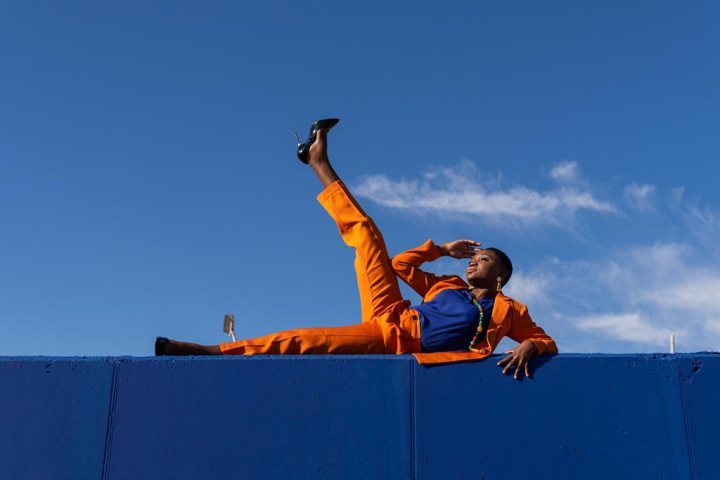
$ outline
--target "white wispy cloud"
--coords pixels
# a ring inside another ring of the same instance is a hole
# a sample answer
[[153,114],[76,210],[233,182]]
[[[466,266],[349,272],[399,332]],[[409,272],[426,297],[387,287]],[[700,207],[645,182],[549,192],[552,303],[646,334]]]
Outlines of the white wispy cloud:
[[527,272],[520,273],[519,282],[507,290],[531,305],[535,319],[551,333],[556,335],[561,348],[571,345],[582,345],[585,349],[608,352],[649,351],[667,351],[670,334],[677,334],[678,349],[685,351],[720,350],[720,298],[717,294],[720,288],[720,259],[706,257],[694,245],[662,243],[614,249],[610,252],[591,259],[568,261],[552,258],[540,263]]
[[590,190],[565,187],[542,191],[519,185],[503,188],[501,179],[484,177],[472,162],[464,162],[456,166],[437,169],[424,174],[421,179],[392,180],[383,174],[366,176],[353,189],[356,195],[392,208],[410,210],[416,213],[438,213],[471,215],[489,220],[498,219],[548,223],[563,222],[580,210],[607,213],[615,212],[616,208],[609,202],[597,199]]
[[553,288],[557,283],[557,279],[550,269],[545,270],[535,270],[532,274],[521,271],[514,272],[511,281],[504,291],[511,296],[516,296],[524,302],[530,305],[545,301],[548,290]]
[[604,336],[621,340],[646,344],[660,347],[666,345],[671,334],[679,330],[659,326],[640,312],[612,312],[575,318],[577,327],[583,330],[593,330]]
[[699,198],[688,198],[684,188],[679,187],[670,191],[669,200],[670,213],[682,228],[683,235],[705,250],[706,254],[714,258],[720,258],[720,243],[718,239],[720,235],[720,212],[716,209],[701,203]]
[[654,210],[654,206],[655,186],[648,184],[640,185],[633,183],[626,186],[623,193],[626,202],[634,209],[642,212]]
[[553,179],[559,181],[573,181],[578,178],[579,172],[577,162],[573,161],[564,161],[554,166],[550,171],[549,176]]

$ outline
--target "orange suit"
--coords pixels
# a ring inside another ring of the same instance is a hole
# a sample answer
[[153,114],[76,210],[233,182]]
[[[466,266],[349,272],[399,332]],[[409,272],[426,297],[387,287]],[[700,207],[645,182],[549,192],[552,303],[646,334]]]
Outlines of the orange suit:
[[540,353],[557,351],[553,340],[531,321],[525,306],[501,294],[496,298],[492,316],[492,324],[487,333],[487,340],[471,352],[421,353],[419,315],[401,295],[397,279],[398,275],[427,300],[446,288],[465,289],[469,286],[457,276],[436,277],[417,268],[424,261],[433,260],[441,255],[438,248],[429,240],[419,248],[398,255],[391,262],[381,233],[372,220],[362,209],[340,180],[330,185],[318,196],[318,200],[335,221],[344,242],[356,250],[355,265],[362,312],[362,323],[343,327],[293,329],[256,338],[219,344],[223,354],[255,355],[262,354],[414,354],[420,363],[441,363],[482,359],[489,355],[503,336],[507,335],[518,341],[532,339]]

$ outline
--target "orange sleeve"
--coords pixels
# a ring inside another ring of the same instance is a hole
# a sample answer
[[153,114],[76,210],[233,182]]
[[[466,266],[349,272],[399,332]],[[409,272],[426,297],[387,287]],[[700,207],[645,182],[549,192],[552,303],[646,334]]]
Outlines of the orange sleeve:
[[512,339],[518,342],[529,340],[533,342],[537,349],[539,356],[546,353],[553,354],[558,353],[558,349],[554,340],[540,327],[534,323],[529,314],[527,307],[523,305],[520,309],[519,316],[514,316],[512,324],[507,336]]
[[441,252],[437,246],[430,238],[420,246],[397,255],[392,258],[392,266],[397,276],[407,284],[415,291],[424,298],[430,289],[440,278],[433,274],[423,271],[419,267],[423,262],[432,261],[442,256]]

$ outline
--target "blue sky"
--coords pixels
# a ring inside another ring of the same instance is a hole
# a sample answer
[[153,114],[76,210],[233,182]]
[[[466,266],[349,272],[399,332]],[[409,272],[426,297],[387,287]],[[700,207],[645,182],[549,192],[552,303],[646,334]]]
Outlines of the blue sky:
[[[675,332],[679,352],[720,349],[720,276],[718,164],[720,157],[720,8],[716,2],[313,2],[4,2],[0,15],[0,355],[150,355],[155,335],[211,343],[227,340],[221,330],[223,313],[235,312],[238,337],[250,337],[285,328],[352,324],[360,320],[351,251],[340,242],[336,227],[314,199],[320,188],[314,176],[294,158],[293,130],[304,136],[313,119],[338,115],[342,122],[332,131],[330,153],[338,171],[382,229],[392,254],[432,238],[439,242],[468,237],[506,250],[517,268],[505,291],[527,304],[533,316],[567,352],[667,352],[668,336]],[[464,263],[443,258],[426,268],[439,273],[462,273]]]

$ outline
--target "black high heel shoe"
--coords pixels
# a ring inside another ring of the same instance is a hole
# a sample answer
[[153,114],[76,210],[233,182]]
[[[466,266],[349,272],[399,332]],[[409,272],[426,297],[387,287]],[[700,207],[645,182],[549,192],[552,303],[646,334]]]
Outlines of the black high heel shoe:
[[324,128],[330,129],[338,123],[340,119],[334,118],[329,118],[316,121],[311,126],[309,135],[307,140],[305,143],[301,143],[296,131],[295,134],[298,144],[297,151],[297,156],[303,163],[308,164],[308,159],[309,149],[316,139],[317,130]]

